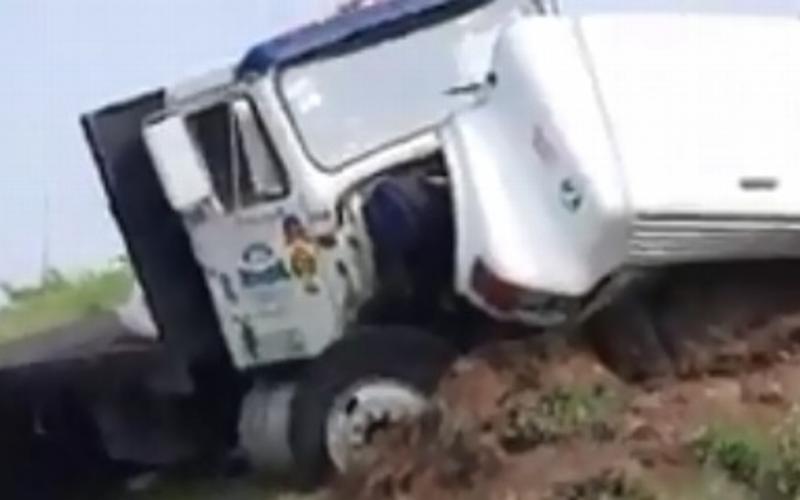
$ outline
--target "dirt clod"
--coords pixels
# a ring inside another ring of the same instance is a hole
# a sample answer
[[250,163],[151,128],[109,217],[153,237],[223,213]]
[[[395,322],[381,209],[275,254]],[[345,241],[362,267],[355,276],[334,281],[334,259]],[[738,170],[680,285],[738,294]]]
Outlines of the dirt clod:
[[624,471],[614,470],[606,470],[600,474],[575,483],[557,485],[547,500],[656,500],[655,495],[648,491],[641,483],[628,477]]

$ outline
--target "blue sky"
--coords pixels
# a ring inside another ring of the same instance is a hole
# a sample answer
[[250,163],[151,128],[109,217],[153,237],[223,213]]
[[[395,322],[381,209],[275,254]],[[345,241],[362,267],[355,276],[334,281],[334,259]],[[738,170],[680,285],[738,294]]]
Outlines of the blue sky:
[[[0,280],[20,283],[35,280],[41,270],[45,246],[49,264],[63,269],[74,270],[90,267],[122,253],[122,246],[105,208],[105,201],[78,125],[78,114],[102,104],[233,61],[252,43],[308,19],[329,13],[333,0],[0,0],[0,59],[4,63],[0,85],[4,99],[0,113],[0,149],[4,154],[0,170]],[[777,13],[800,12],[800,0],[560,0],[566,12],[623,9],[738,10]]]
[[78,125],[78,114],[113,100],[222,65],[239,57],[247,46],[302,21],[329,11],[332,0],[279,1],[275,0],[66,0],[0,0],[0,60],[4,61],[0,88],[4,97],[0,117],[0,148],[3,157],[0,166],[0,281],[26,282],[38,278],[45,244],[49,249],[48,259],[52,265],[73,270],[94,265],[122,252],[122,246],[105,209],[105,201]]

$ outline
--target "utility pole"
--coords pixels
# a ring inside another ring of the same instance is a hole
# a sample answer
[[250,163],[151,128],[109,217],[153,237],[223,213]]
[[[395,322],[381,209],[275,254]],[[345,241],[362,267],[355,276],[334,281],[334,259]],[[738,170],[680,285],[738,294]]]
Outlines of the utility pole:
[[47,182],[44,179],[42,183],[43,189],[43,206],[42,229],[41,259],[40,264],[40,280],[42,284],[44,284],[49,270],[50,270],[50,204],[49,191],[47,186]]

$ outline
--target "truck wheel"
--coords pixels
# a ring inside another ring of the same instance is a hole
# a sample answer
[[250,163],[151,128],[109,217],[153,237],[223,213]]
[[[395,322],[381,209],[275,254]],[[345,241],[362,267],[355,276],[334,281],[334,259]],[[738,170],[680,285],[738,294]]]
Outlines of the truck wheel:
[[238,429],[239,435],[239,445],[251,467],[259,473],[280,477],[286,477],[293,471],[294,463],[288,438],[289,432],[291,401],[295,392],[295,385],[290,383],[271,386],[256,383],[245,397],[242,403]]
[[365,328],[340,340],[331,346],[312,364],[299,384],[292,403],[292,420],[290,426],[290,441],[296,464],[298,478],[303,486],[311,487],[319,485],[333,472],[341,473],[361,464],[369,463],[373,452],[370,446],[374,433],[396,422],[421,415],[430,405],[429,395],[434,391],[441,376],[455,356],[455,351],[446,341],[420,330],[404,327]]
[[655,379],[671,375],[674,371],[671,359],[660,339],[653,316],[645,301],[631,293],[623,295],[604,309],[600,310],[587,322],[585,329],[597,352],[610,368],[625,378],[631,380],[640,380]]

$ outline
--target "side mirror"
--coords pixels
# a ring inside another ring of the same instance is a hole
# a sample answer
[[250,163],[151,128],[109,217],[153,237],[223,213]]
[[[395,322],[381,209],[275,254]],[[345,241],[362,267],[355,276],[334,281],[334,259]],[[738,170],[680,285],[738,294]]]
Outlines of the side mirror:
[[143,137],[161,183],[170,204],[176,212],[185,213],[193,210],[201,203],[215,196],[204,161],[197,150],[184,120],[182,116],[169,116],[145,125],[143,129]]

